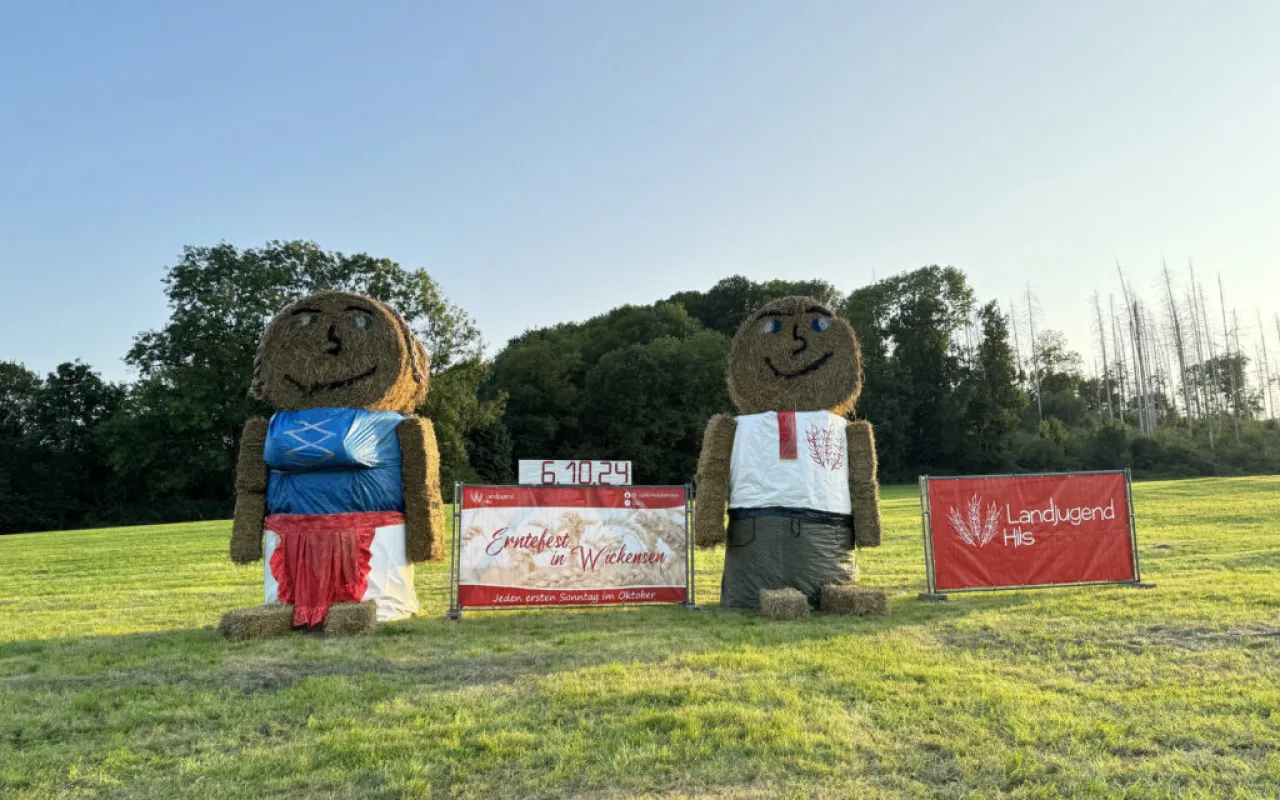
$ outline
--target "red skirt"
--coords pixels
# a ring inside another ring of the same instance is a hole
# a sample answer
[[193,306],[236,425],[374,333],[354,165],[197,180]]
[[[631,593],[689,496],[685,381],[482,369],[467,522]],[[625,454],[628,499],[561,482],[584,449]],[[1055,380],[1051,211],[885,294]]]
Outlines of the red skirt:
[[373,536],[377,528],[404,523],[403,515],[396,512],[363,512],[359,513],[311,515],[274,514],[266,518],[264,528],[277,534],[280,541],[270,559],[271,572],[278,583],[278,598],[281,603],[294,605],[293,622],[295,626],[315,626],[323,623],[332,604],[339,602],[360,602],[367,590]]

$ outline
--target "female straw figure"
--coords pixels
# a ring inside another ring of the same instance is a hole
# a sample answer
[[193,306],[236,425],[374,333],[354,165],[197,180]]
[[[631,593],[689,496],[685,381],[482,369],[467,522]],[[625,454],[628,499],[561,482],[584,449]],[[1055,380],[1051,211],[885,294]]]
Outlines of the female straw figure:
[[219,626],[226,636],[242,638],[283,633],[294,627],[323,627],[329,634],[364,630],[377,621],[406,617],[417,611],[412,562],[443,558],[445,528],[439,488],[439,457],[432,422],[412,415],[428,394],[428,356],[399,313],[374,299],[346,292],[325,292],[299,300],[282,311],[268,326],[255,361],[253,392],[277,409],[270,420],[251,419],[244,428],[236,477],[237,499],[230,551],[234,562],[247,564],[265,557],[265,606],[227,613]]

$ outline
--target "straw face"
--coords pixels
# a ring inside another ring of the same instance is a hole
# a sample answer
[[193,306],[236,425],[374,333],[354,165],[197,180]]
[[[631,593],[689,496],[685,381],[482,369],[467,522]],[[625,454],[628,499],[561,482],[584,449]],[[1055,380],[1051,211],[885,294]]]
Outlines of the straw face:
[[324,292],[293,302],[271,322],[260,346],[254,369],[254,392],[280,410],[338,406],[409,413],[426,398],[427,386],[427,355],[400,315],[384,304],[365,296],[346,292]]
[[827,410],[842,415],[852,410],[861,387],[861,365],[857,341],[851,326],[812,297],[786,297],[766,304],[743,323],[734,338],[728,373],[729,390],[734,403],[741,415],[774,410],[816,411]]

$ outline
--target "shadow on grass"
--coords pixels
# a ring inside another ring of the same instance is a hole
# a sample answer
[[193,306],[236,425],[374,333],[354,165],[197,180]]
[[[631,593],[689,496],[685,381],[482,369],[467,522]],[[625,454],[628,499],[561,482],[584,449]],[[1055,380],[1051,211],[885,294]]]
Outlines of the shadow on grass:
[[905,626],[937,625],[973,612],[1010,608],[1028,602],[1024,595],[993,594],[932,604],[909,597],[892,598],[888,616],[854,617],[817,613],[806,621],[774,622],[754,612],[706,606],[700,612],[669,606],[470,612],[458,623],[431,616],[380,625],[373,633],[340,639],[299,632],[276,638],[236,643],[224,639],[212,627],[127,635],[18,641],[0,645],[0,685],[14,692],[71,692],[111,688],[163,686],[189,691],[229,691],[248,695],[281,692],[309,679],[343,676],[362,681],[381,681],[431,690],[449,690],[619,663],[657,663],[712,652],[796,647],[852,636],[874,636]]

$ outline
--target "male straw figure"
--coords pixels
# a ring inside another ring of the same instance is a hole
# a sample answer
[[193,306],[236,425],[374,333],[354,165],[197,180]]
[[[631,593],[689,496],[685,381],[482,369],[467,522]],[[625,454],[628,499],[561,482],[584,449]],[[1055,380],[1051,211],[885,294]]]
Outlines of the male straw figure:
[[227,613],[219,627],[233,638],[278,634],[295,627],[324,627],[327,633],[357,632],[381,621],[409,616],[418,609],[411,562],[443,558],[445,529],[439,486],[439,456],[432,422],[412,415],[428,394],[428,356],[402,317],[387,305],[359,294],[323,292],[292,303],[269,324],[254,362],[253,393],[277,409],[270,420],[252,419],[244,427],[236,478],[237,498],[230,551],[233,562],[244,564],[263,558],[266,541],[265,606]]
[[[874,438],[869,422],[846,420],[859,395],[862,375],[858,345],[851,326],[811,297],[787,297],[767,303],[744,321],[733,340],[727,376],[731,396],[740,416],[716,415],[708,423],[698,467],[695,518],[695,541],[704,548],[727,542],[721,600],[728,607],[760,608],[762,591],[792,589],[800,591],[810,607],[865,613],[883,612],[883,594],[856,589],[855,547],[878,546],[881,536]],[[726,507],[730,518],[727,531],[724,523]]]

